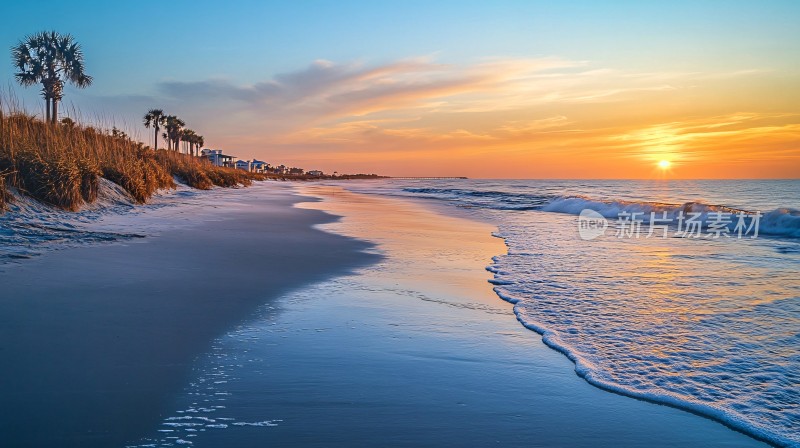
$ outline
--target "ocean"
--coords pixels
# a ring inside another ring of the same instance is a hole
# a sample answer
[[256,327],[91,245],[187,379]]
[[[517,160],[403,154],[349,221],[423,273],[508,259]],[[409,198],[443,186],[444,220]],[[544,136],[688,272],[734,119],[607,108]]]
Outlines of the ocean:
[[388,180],[339,184],[354,192],[404,197],[422,201],[446,213],[464,214],[497,225],[496,236],[505,240],[507,254],[497,254],[490,266],[497,296],[513,304],[519,323],[541,335],[545,343],[574,361],[576,373],[591,384],[616,393],[685,409],[714,419],[743,432],[778,445],[800,446],[800,247],[800,180],[659,181],[539,180]]

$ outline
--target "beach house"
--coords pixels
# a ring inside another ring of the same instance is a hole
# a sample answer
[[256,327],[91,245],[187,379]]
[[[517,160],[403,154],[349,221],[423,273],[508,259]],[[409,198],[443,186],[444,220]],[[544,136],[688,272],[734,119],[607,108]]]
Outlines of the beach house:
[[318,170],[311,170],[307,172],[307,175],[311,176],[320,177],[324,175],[324,174],[322,171]]
[[244,170],[249,172],[252,171],[252,165],[251,161],[247,160],[237,160],[235,163],[235,168],[237,169]]
[[258,173],[262,173],[266,172],[269,167],[269,164],[265,162],[257,160],[258,159],[253,159],[251,162],[251,170],[254,172]]
[[213,165],[221,167],[232,167],[236,162],[237,157],[223,154],[222,150],[216,149],[204,149],[200,152],[202,156],[207,158]]

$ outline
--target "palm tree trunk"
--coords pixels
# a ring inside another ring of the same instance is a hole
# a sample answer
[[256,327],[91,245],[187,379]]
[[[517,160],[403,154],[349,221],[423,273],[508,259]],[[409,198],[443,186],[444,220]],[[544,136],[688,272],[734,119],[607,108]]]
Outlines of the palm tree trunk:
[[159,128],[156,126],[154,126],[155,131],[154,140],[154,150],[157,151],[158,149],[158,136]]
[[50,117],[51,115],[51,102],[50,98],[45,98],[46,102],[46,123],[50,123],[51,119]]
[[53,110],[52,117],[52,122],[54,125],[57,121],[58,113],[58,100],[54,98],[52,101]]

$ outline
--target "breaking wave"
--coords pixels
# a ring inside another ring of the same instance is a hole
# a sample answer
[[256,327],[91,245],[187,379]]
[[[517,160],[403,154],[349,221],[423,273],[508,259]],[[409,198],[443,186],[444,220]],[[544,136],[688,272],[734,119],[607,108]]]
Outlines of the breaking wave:
[[423,187],[419,188],[404,188],[403,192],[454,202],[457,206],[467,208],[484,208],[496,210],[506,210],[527,211],[534,210],[579,215],[583,209],[592,209],[608,219],[616,219],[621,213],[636,214],[644,222],[649,222],[652,213],[658,219],[676,220],[681,213],[685,216],[698,213],[700,222],[709,222],[709,214],[726,214],[732,218],[728,229],[732,231],[736,224],[736,216],[741,214],[746,217],[746,224],[750,225],[753,214],[760,213],[759,234],[796,238],[800,238],[800,210],[793,208],[783,207],[768,211],[757,211],[699,202],[687,202],[680,204],[641,201],[609,200],[594,199],[586,196],[568,196],[548,194],[515,193],[491,190],[486,191],[455,188],[438,188]]

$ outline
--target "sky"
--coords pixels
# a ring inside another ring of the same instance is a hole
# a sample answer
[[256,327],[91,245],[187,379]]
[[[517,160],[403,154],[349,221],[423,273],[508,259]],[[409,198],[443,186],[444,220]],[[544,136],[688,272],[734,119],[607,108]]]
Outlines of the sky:
[[[206,145],[239,157],[326,171],[404,176],[461,176],[488,178],[798,178],[800,170],[800,1],[497,1],[377,2],[373,1],[199,2],[17,2],[4,6],[0,45],[8,49],[27,34],[50,29],[73,34],[84,48],[87,71],[96,81],[85,91],[67,87],[62,111],[82,121],[120,127],[150,145],[153,137],[140,123],[148,108],[159,108],[180,117],[205,138]],[[0,66],[0,87],[31,113],[42,113],[39,89],[15,85],[10,55]]]

